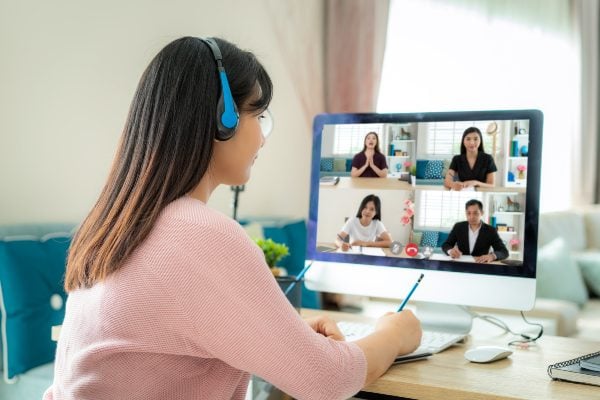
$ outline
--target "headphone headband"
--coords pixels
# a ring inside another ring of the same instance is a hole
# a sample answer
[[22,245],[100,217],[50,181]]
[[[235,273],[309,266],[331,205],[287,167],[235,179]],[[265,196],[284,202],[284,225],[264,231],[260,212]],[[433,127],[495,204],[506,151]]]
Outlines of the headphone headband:
[[234,134],[239,122],[239,114],[231,92],[226,72],[222,62],[222,55],[217,43],[213,38],[200,38],[200,40],[208,46],[216,62],[221,85],[221,92],[217,106],[217,119],[218,131],[216,135],[217,139],[222,141],[229,140]]

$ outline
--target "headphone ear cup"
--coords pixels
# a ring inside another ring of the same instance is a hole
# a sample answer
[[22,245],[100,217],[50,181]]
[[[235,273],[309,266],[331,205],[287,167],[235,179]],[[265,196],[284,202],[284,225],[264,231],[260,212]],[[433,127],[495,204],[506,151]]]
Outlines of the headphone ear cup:
[[234,135],[237,128],[239,122],[238,111],[235,102],[232,102],[232,106],[236,117],[234,127],[229,127],[225,126],[223,122],[223,118],[225,113],[225,108],[224,103],[223,96],[220,96],[217,106],[217,119],[218,131],[216,135],[216,139],[220,141],[225,141],[231,139]]

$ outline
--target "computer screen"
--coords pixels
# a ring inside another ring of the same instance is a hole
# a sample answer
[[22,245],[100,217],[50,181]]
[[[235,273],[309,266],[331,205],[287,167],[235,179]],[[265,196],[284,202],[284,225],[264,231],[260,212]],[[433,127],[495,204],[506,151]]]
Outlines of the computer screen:
[[504,110],[495,111],[387,114],[323,114],[315,117],[314,126],[307,259],[313,263],[306,276],[306,286],[313,290],[402,299],[422,272],[426,275],[412,298],[416,301],[524,310],[532,309],[535,299],[535,287],[543,115],[538,110]]

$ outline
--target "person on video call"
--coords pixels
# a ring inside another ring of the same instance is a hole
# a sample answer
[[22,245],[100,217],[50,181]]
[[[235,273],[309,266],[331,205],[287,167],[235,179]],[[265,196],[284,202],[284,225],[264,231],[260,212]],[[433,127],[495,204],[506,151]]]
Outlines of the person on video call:
[[[442,250],[453,259],[456,259],[463,255],[472,255],[477,263],[485,263],[504,259],[508,257],[508,250],[499,236],[495,228],[483,222],[481,219],[483,215],[483,205],[479,200],[473,199],[466,202],[465,211],[467,221],[456,223],[450,232],[448,238],[442,245]],[[490,248],[493,248],[494,252],[490,252]]]
[[352,246],[373,247],[377,247],[384,248],[389,247],[392,242],[391,236],[381,221],[381,202],[378,196],[372,194],[365,197],[362,201],[357,212],[356,216],[348,219],[336,239],[336,245],[344,251],[348,251]]
[[386,177],[388,172],[388,168],[385,156],[381,152],[379,148],[379,142],[377,133],[373,132],[369,132],[365,137],[363,150],[354,156],[352,162],[351,177]]
[[258,375],[296,399],[346,399],[376,380],[389,368],[396,356],[414,351],[421,341],[420,321],[408,310],[379,317],[372,334],[353,342],[347,342],[334,321],[324,316],[304,320],[286,298],[266,264],[264,254],[235,221],[210,207],[210,196],[219,185],[243,185],[249,180],[253,164],[269,133],[268,108],[272,95],[272,80],[254,55],[224,40],[184,37],[167,44],[149,64],[137,87],[109,175],[99,198],[73,238],[66,265],[65,288],[69,293],[64,321],[57,346],[53,385],[45,392],[44,400],[79,399],[176,400],[204,399],[219,400],[245,400],[250,374]]
[[464,132],[461,140],[460,155],[455,155],[452,160],[444,181],[444,186],[450,189],[457,190],[461,190],[468,187],[494,187],[495,183],[495,173],[497,169],[492,155],[485,153],[481,131],[476,127],[469,127]]

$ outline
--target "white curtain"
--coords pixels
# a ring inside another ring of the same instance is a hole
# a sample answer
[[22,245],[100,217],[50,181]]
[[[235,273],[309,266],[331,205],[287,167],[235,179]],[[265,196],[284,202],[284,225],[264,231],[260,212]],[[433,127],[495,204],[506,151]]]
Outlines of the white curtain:
[[599,13],[600,5],[599,1],[579,0],[573,0],[575,39],[581,60],[580,133],[573,157],[575,161],[575,171],[579,172],[577,186],[574,192],[575,204],[584,204],[600,203],[599,172],[600,168],[598,154],[600,142],[599,138],[600,132],[598,113],[600,112],[600,105],[598,100],[599,82],[599,70],[598,55],[600,47],[599,34]]
[[564,209],[572,206],[574,189],[579,186],[578,169],[573,166],[577,144],[580,87],[580,65],[573,27],[573,13],[570,0],[539,0],[517,1],[481,0],[391,0],[387,42],[378,107],[379,112],[474,110],[538,108],[544,112],[544,124],[541,210],[546,211]]

